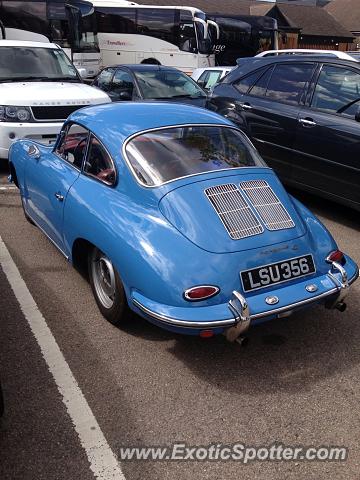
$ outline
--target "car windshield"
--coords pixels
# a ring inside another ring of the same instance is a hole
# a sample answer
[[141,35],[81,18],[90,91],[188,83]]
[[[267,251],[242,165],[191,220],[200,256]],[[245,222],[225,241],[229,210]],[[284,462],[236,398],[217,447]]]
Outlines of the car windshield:
[[140,87],[142,91],[144,99],[167,99],[179,97],[189,98],[205,97],[206,95],[202,89],[191,79],[186,74],[176,71],[164,70],[143,71],[138,71],[135,73]]
[[62,50],[53,48],[0,46],[0,81],[37,80],[55,80],[80,81],[75,68],[71,63]]
[[243,167],[266,166],[253,147],[239,131],[232,128],[221,126],[186,126],[184,127],[174,127],[140,134],[129,141],[126,146],[126,152],[127,158],[138,180],[146,186],[158,186],[166,182],[186,176],[226,169]]

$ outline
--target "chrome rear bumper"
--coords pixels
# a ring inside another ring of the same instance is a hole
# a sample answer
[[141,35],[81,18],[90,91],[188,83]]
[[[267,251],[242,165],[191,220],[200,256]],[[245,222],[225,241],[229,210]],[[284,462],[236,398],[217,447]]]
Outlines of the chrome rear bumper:
[[[217,319],[205,321],[191,320],[180,318],[174,318],[174,315],[169,315],[164,312],[156,312],[154,306],[156,305],[147,306],[139,299],[133,297],[132,302],[138,309],[158,323],[172,327],[177,327],[183,329],[199,330],[210,329],[217,329],[221,328],[225,330],[225,334],[230,341],[235,341],[237,337],[246,331],[249,327],[252,321],[267,317],[279,316],[286,313],[310,304],[319,302],[325,300],[329,297],[336,295],[336,298],[332,299],[330,304],[326,305],[329,308],[334,308],[337,304],[343,300],[349,291],[349,287],[359,276],[359,269],[357,268],[355,273],[349,280],[345,268],[336,262],[332,262],[331,267],[326,277],[331,280],[333,287],[325,291],[318,294],[314,294],[310,297],[299,301],[290,303],[277,308],[268,309],[263,311],[251,314],[249,303],[247,299],[239,291],[234,291],[230,300],[227,305],[230,315],[226,318]],[[186,309],[188,315],[191,310]],[[210,309],[214,307],[206,307]]]
[[[344,267],[337,262],[333,261],[327,276],[333,281],[335,287],[326,292],[303,301],[281,307],[270,312],[263,312],[255,315],[251,315],[247,301],[239,292],[234,291],[233,296],[229,303],[229,308],[235,315],[238,324],[227,329],[225,333],[226,337],[229,341],[234,341],[249,328],[251,320],[262,317],[269,316],[269,313],[278,315],[310,303],[316,302],[322,299],[338,293],[335,299],[325,306],[328,308],[333,308],[342,303],[349,292],[350,285],[359,277],[359,268],[356,273],[349,282],[347,273]],[[340,272],[341,280],[333,273]]]

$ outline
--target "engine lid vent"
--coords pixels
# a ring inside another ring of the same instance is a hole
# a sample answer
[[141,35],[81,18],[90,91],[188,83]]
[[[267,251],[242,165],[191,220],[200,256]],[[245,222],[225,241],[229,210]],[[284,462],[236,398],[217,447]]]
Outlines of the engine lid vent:
[[240,187],[249,199],[259,215],[262,221],[268,230],[281,230],[295,227],[295,224],[291,217],[275,193],[266,181],[262,180],[256,180],[254,181],[246,181],[240,183]]
[[224,184],[205,189],[205,193],[218,215],[231,238],[236,240],[263,233],[264,229],[252,211],[246,200],[238,188],[235,184]]

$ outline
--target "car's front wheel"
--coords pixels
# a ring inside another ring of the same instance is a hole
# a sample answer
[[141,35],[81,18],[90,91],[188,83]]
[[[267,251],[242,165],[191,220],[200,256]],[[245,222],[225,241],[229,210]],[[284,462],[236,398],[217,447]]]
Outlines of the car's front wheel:
[[105,318],[114,325],[120,325],[124,320],[127,304],[126,298],[123,286],[120,278],[110,259],[101,251],[97,248],[93,248],[90,252],[88,258],[88,267],[90,282],[94,296],[100,311]]

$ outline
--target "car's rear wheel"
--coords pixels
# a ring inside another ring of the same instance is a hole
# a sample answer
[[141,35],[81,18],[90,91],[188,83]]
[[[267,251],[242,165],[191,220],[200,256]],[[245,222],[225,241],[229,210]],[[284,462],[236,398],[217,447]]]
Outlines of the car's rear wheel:
[[148,59],[144,59],[141,63],[141,64],[154,65],[161,65],[161,64],[157,59],[153,58],[146,58]]
[[124,320],[127,305],[126,298],[123,286],[119,276],[110,259],[101,251],[97,248],[93,248],[90,252],[88,258],[88,268],[91,286],[96,301],[100,311],[105,318],[114,325],[120,325]]

